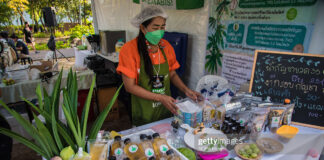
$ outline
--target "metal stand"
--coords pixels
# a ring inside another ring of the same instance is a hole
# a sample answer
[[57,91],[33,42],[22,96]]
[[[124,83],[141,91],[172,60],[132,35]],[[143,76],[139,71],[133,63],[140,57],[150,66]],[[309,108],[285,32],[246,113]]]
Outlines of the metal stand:
[[[53,65],[54,63],[54,58],[57,63],[57,56],[56,51],[60,53],[62,57],[63,57],[68,61],[70,62],[70,60],[61,52],[57,49],[56,50],[56,46],[55,47],[55,49],[51,51],[55,52],[54,53],[53,58]],[[53,29],[54,31],[53,27],[50,27],[51,35],[52,36],[54,37],[54,41],[55,46],[56,45],[56,44],[55,37],[53,33]]]

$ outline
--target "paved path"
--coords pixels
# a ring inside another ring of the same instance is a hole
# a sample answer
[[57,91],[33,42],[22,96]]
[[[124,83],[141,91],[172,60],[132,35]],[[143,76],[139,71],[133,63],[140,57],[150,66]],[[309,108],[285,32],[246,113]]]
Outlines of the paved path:
[[[50,53],[50,50],[44,50],[38,51],[41,53],[34,54],[36,53],[32,50],[28,51],[30,52],[30,56],[33,60],[37,60],[42,59],[46,56],[49,51]],[[74,50],[73,48],[67,48],[65,49],[59,49],[60,52],[66,57],[75,57]],[[59,58],[63,57],[57,50],[56,53],[58,58]]]

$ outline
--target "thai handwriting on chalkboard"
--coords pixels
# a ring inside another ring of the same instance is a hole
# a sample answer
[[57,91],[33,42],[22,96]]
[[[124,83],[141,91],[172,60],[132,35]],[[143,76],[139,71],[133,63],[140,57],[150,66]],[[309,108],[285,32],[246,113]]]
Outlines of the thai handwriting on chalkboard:
[[305,103],[300,101],[301,98],[297,96],[296,97],[294,100],[295,104],[295,107],[301,109],[301,108],[305,108],[309,110],[320,111],[324,111],[324,106],[320,104],[309,103]]
[[317,84],[320,85],[324,86],[324,79],[320,80],[322,79],[315,78],[311,78],[310,82],[309,83]]
[[294,83],[289,81],[285,81],[277,79],[275,80],[265,80],[264,84],[268,87],[286,88],[295,89],[293,90],[302,91],[304,93],[312,92],[316,92],[318,91],[318,87],[319,86],[315,85],[300,83]]
[[[268,96],[273,97],[275,96],[283,98],[283,99],[291,96],[291,92],[287,89],[281,90],[280,88],[280,90],[272,88],[267,88],[269,89],[264,89],[263,92],[261,92],[255,95],[259,95],[262,96],[264,92],[265,95],[270,95]],[[283,102],[283,100],[281,101],[276,101],[279,102]]]
[[320,75],[321,73],[320,69],[304,67],[298,67],[292,66],[286,67],[288,66],[283,66],[282,64],[278,64],[276,65],[269,65],[265,66],[266,71],[273,72],[279,72],[283,74],[292,73],[297,74],[301,74],[316,75]]
[[288,62],[297,63],[305,63],[309,66],[313,65],[312,64],[316,67],[320,64],[320,61],[314,61],[311,59],[305,59],[305,57],[295,58],[297,57],[293,57],[289,59],[288,58]]
[[311,94],[307,94],[306,100],[308,101],[312,101],[316,102],[316,101],[321,99],[321,97],[316,95]]

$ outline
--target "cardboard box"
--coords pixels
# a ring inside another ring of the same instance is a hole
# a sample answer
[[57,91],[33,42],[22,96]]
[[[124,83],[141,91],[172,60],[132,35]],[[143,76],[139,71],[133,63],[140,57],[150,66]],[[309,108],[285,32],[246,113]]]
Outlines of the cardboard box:
[[52,70],[53,65],[52,61],[38,61],[41,62],[41,65],[32,65],[31,64],[30,69],[35,68],[41,71],[41,72],[50,71]]
[[[117,88],[115,87],[111,87],[109,88],[98,88],[97,92],[98,96],[97,94],[99,109],[100,113],[109,103],[113,97],[117,90]],[[108,114],[108,115],[105,121],[109,121],[118,120],[119,118],[119,111],[118,100],[116,100],[113,106]]]

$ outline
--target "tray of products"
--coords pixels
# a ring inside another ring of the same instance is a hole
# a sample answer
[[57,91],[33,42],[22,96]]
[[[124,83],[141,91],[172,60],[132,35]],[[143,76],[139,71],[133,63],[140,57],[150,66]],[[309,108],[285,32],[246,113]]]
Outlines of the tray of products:
[[168,143],[166,139],[160,137],[159,133],[154,132],[152,129],[147,129],[132,134],[121,137],[116,135],[113,140],[109,140],[108,143],[109,149],[108,147],[109,158],[107,159],[112,159],[116,158],[117,160],[122,159],[129,158],[130,160],[149,159],[167,159],[171,158],[175,160],[189,160],[185,156],[178,151],[178,150]]

